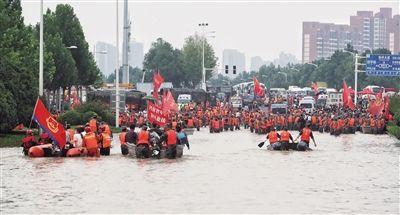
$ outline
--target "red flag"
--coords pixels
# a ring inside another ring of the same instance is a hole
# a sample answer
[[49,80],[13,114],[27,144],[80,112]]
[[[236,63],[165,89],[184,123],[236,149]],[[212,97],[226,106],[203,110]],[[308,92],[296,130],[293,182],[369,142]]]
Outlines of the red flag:
[[46,131],[46,132],[55,143],[57,143],[61,150],[62,149],[63,149],[66,143],[66,133],[62,124],[56,121],[53,117],[48,111],[41,100],[38,98],[34,109],[33,116],[33,117],[40,127]]
[[254,85],[254,94],[261,97],[264,95],[264,91],[256,77],[254,75],[253,79]]
[[318,92],[318,86],[316,82],[313,82],[312,85],[312,89],[316,95]]
[[164,126],[167,122],[167,117],[165,113],[163,112],[162,108],[157,105],[156,105],[149,101],[148,103],[147,110],[147,120],[151,123],[155,122],[156,124],[160,126]]
[[346,107],[350,108],[352,110],[356,109],[354,104],[348,88],[346,83],[344,80],[343,85],[343,90],[342,94],[343,100],[343,106]]
[[160,87],[164,81],[163,77],[160,75],[158,70],[154,73],[153,78],[153,96],[158,102],[158,91]]
[[384,103],[385,117],[387,120],[389,117],[390,112],[389,108],[389,105],[390,101],[388,100],[390,100],[388,96],[385,96]]
[[163,98],[162,109],[166,112],[174,112],[178,111],[178,109],[177,104],[176,104],[171,92],[168,90],[166,94]]
[[376,97],[375,101],[370,100],[369,109],[368,108],[369,113],[376,116],[376,115],[380,115],[384,109],[385,104],[382,98],[382,93],[378,93]]

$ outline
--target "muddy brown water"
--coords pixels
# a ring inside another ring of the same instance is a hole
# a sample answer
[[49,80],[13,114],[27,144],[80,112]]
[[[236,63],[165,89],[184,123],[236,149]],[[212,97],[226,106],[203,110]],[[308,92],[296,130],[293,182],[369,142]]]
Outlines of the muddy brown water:
[[226,132],[218,134],[210,134],[204,129],[189,137],[191,144],[191,150],[185,149],[183,158],[175,160],[139,160],[121,156],[118,142],[114,142],[110,157],[90,158],[37,158],[33,159],[22,156],[19,148],[1,148],[1,213],[186,213],[399,213],[399,141],[386,135],[377,136],[364,134],[344,135],[337,137],[319,133],[315,134],[318,146],[313,152],[283,152],[260,149],[256,146],[265,136],[251,134],[247,131]]

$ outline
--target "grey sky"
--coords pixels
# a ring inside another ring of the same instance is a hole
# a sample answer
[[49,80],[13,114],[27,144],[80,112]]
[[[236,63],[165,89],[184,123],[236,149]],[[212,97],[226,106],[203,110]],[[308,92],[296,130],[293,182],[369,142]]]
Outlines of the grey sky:
[[[357,10],[370,10],[377,12],[380,7],[391,7],[394,14],[399,14],[399,1],[291,1],[175,1],[129,1],[130,15],[133,25],[132,37],[143,43],[145,52],[150,48],[151,44],[156,38],[161,37],[168,41],[178,48],[182,47],[185,38],[200,30],[197,23],[204,22],[209,22],[208,30],[216,30],[216,37],[209,40],[213,46],[219,59],[222,59],[222,50],[226,48],[233,48],[245,53],[246,57],[246,67],[250,67],[250,58],[254,56],[260,56],[265,60],[273,60],[282,51],[293,54],[301,60],[302,21],[311,21],[330,22],[340,24],[349,24],[350,15],[354,15]],[[53,9],[60,3],[67,3],[73,6],[76,13],[81,22],[87,39],[92,49],[95,42],[102,41],[115,44],[115,0],[44,0],[44,6]],[[26,23],[34,24],[39,21],[39,0],[22,0],[23,15]],[[120,46],[122,43],[122,15],[123,1],[120,0]]]

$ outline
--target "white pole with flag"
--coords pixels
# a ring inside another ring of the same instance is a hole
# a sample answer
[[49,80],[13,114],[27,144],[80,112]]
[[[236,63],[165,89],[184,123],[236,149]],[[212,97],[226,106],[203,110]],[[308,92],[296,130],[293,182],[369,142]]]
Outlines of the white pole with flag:
[[40,36],[39,47],[40,51],[39,56],[39,96],[43,96],[43,56],[44,52],[43,47],[43,0],[41,0],[40,3]]
[[115,114],[116,119],[115,123],[116,127],[119,127],[119,86],[119,28],[118,7],[118,0],[116,0],[116,80],[115,84],[116,90],[116,96],[115,107],[116,109]]

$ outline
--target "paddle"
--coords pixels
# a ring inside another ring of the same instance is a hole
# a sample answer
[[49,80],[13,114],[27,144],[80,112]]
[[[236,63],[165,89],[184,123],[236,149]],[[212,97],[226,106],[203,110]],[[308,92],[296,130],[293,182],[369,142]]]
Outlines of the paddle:
[[266,142],[262,142],[258,144],[258,147],[261,148],[265,143]]

